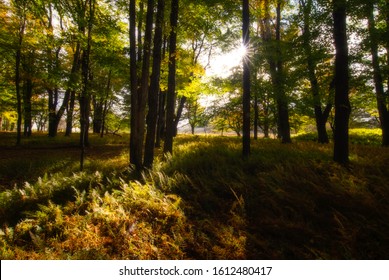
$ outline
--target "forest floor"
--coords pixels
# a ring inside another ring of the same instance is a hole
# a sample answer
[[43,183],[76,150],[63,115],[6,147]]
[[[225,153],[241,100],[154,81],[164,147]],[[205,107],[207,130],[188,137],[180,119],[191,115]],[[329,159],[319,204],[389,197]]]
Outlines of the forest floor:
[[21,147],[14,147],[14,134],[0,133],[0,259],[389,259],[389,149],[378,146],[379,137],[363,130],[353,135],[350,151],[350,166],[344,167],[332,162],[332,144],[322,145],[312,142],[312,136],[300,136],[290,145],[284,145],[275,140],[262,139],[252,142],[252,155],[244,161],[241,156],[241,139],[234,137],[180,136],[175,140],[174,155],[164,159],[157,158],[153,169],[137,175],[128,165],[128,137],[91,137],[91,144],[86,153],[87,159],[84,171],[79,171],[80,150],[77,146],[77,137],[67,138],[60,135],[54,140],[40,134],[24,141]]

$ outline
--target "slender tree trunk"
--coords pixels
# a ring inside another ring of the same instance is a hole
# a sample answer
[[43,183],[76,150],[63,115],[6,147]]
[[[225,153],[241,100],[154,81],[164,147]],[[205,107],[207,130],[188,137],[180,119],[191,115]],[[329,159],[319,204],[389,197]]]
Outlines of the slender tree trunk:
[[166,114],[165,106],[166,104],[166,95],[167,95],[166,91],[161,90],[158,99],[159,99],[158,104],[158,115],[156,141],[156,147],[161,147],[161,139],[164,138],[165,134],[165,130],[166,118],[165,120]]
[[335,119],[334,142],[334,161],[335,161],[341,164],[347,164],[349,161],[349,118],[351,110],[349,99],[349,74],[348,47],[346,31],[346,0],[333,0],[333,9],[334,29],[333,29],[336,53],[335,60]]
[[255,92],[254,101],[254,140],[256,140],[258,139],[258,135],[259,117],[259,110],[258,106],[259,104],[257,92]]
[[169,60],[168,89],[167,95],[166,116],[166,134],[164,146],[164,153],[173,153],[173,146],[174,128],[175,124],[174,121],[174,117],[176,97],[176,50],[177,34],[178,14],[179,4],[179,0],[172,0],[171,5],[170,25],[171,27],[169,49]]
[[73,122],[73,114],[74,110],[75,98],[76,93],[74,88],[75,86],[81,65],[80,57],[81,51],[81,46],[80,42],[77,42],[76,48],[75,52],[73,56],[73,62],[69,80],[68,87],[65,93],[65,97],[59,110],[57,116],[58,122],[66,110],[67,115],[66,122],[66,129],[65,136],[70,136],[72,132]]
[[66,106],[66,127],[65,136],[70,136],[72,132],[73,126],[73,117],[75,101],[76,94],[75,90],[72,90],[70,94],[70,98],[68,106]]
[[21,69],[22,47],[23,41],[26,22],[25,18],[23,17],[24,18],[20,19],[18,44],[16,52],[15,61],[15,85],[16,89],[17,109],[17,136],[16,145],[20,145],[21,144],[22,118],[22,94],[20,85],[21,81]]
[[[243,128],[242,147],[242,151],[243,157],[248,157],[250,154],[250,72],[249,59],[245,57],[243,60]],[[249,0],[243,0],[242,5],[243,5],[242,12],[242,22],[243,20],[242,29],[242,38],[243,44],[247,50],[250,44],[250,21],[249,4]]]
[[145,129],[145,119],[147,98],[149,87],[149,76],[151,51],[152,31],[153,24],[154,0],[148,0],[147,9],[145,33],[144,37],[143,46],[142,76],[140,82],[140,89],[136,91],[137,97],[137,115],[135,115],[134,123],[135,127],[131,127],[131,131],[134,131],[132,141],[133,139],[133,152],[135,153],[132,158],[135,166],[137,170],[141,170],[143,167],[143,148]]
[[102,129],[103,118],[104,100],[101,98],[96,97],[98,96],[92,96],[93,112],[93,126],[92,124],[94,134],[100,134]]
[[82,88],[79,99],[80,109],[80,142],[81,150],[80,165],[80,169],[83,170],[84,164],[85,151],[85,147],[89,147],[89,133],[88,135],[89,127],[90,105],[90,85],[91,81],[90,64],[91,43],[92,37],[92,30],[94,18],[94,0],[89,0],[89,13],[87,33],[87,43],[86,47],[83,51],[81,60],[82,78]]
[[143,32],[142,33],[143,27],[144,8],[144,4],[141,0],[139,3],[139,12],[138,23],[137,46],[138,50],[137,57],[137,61],[142,61],[142,52],[141,52],[143,44],[142,42],[142,38]]
[[174,131],[173,136],[176,137],[178,133],[178,126],[179,122],[181,119],[182,113],[185,106],[186,100],[187,102],[187,98],[186,96],[182,96],[179,101],[179,102],[177,110],[176,115],[174,118]]
[[283,65],[282,57],[281,42],[281,1],[277,1],[277,16],[276,33],[277,55],[277,59],[275,75],[276,75],[275,83],[277,103],[278,112],[279,130],[279,135],[280,133],[282,143],[291,143],[289,116],[288,103],[287,98],[285,92],[285,85]]
[[329,143],[329,140],[326,128],[326,125],[328,117],[327,111],[328,106],[330,106],[329,111],[332,107],[332,104],[328,104],[324,112],[323,112],[321,104],[320,92],[319,87],[318,81],[315,73],[316,71],[316,63],[314,62],[311,44],[311,39],[310,18],[312,6],[312,0],[304,1],[300,0],[300,4],[303,10],[304,23],[303,32],[303,39],[304,49],[307,61],[308,75],[311,87],[314,103],[314,109],[316,125],[317,130],[318,134],[318,143]]
[[269,138],[270,123],[269,116],[269,111],[268,104],[266,104],[266,106],[264,108],[264,138]]
[[154,38],[153,55],[153,60],[151,80],[150,85],[148,97],[148,113],[146,123],[147,121],[147,130],[145,146],[144,165],[145,167],[149,168],[152,166],[154,158],[154,150],[155,146],[156,134],[158,115],[158,100],[160,88],[160,75],[162,55],[162,41],[163,31],[164,13],[165,5],[164,0],[158,0],[156,22],[156,26]]
[[131,126],[130,135],[130,163],[135,165],[137,157],[136,154],[136,139],[137,139],[136,135],[137,131],[136,126],[136,119],[138,115],[138,102],[137,69],[137,59],[136,36],[136,0],[130,0],[129,13],[129,25],[130,35],[129,33],[130,41],[130,77],[131,105],[130,128]]
[[383,78],[380,67],[379,62],[378,47],[376,29],[374,15],[374,8],[373,3],[369,2],[368,4],[368,25],[370,40],[370,49],[372,57],[373,74],[376,94],[377,106],[379,114],[380,123],[382,131],[382,146],[389,146],[389,112],[386,104],[386,100],[383,82]]
[[104,135],[104,133],[106,126],[106,118],[108,110],[108,107],[110,107],[111,105],[108,106],[108,102],[109,97],[111,89],[111,80],[112,70],[111,68],[108,74],[108,77],[106,89],[104,101],[102,113],[102,125],[100,133],[100,135],[101,139]]
[[[33,88],[33,83],[30,77],[27,77],[24,82],[23,91],[23,97],[24,117],[24,136],[29,137],[32,135],[32,105],[31,101]],[[32,73],[28,73],[29,75]]]
[[56,89],[47,89],[48,95],[48,107],[49,111],[48,116],[49,120],[48,127],[48,136],[51,137],[55,137],[57,134],[58,123],[59,123],[57,119],[56,109],[58,100],[58,90]]

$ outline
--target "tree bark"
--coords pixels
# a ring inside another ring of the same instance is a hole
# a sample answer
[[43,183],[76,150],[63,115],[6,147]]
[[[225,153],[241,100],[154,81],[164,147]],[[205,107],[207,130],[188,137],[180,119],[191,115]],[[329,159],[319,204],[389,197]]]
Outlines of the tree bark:
[[89,8],[89,14],[87,30],[87,42],[86,46],[83,50],[81,61],[82,77],[82,89],[79,97],[80,111],[80,144],[81,148],[80,165],[80,169],[83,170],[84,165],[85,147],[89,146],[89,132],[90,101],[91,97],[90,92],[91,75],[90,68],[91,40],[92,42],[92,30],[94,18],[94,0],[88,0]]
[[71,90],[69,103],[67,107],[66,105],[66,113],[67,117],[66,118],[66,129],[65,136],[70,136],[72,132],[73,126],[73,117],[75,100],[76,94],[75,90]]
[[379,61],[378,48],[375,19],[374,18],[374,7],[373,3],[369,2],[367,8],[368,23],[370,48],[372,59],[373,73],[376,96],[377,106],[379,114],[379,118],[382,132],[382,146],[389,146],[389,112],[386,104],[386,100],[383,82],[383,78],[381,70]]
[[135,165],[137,156],[136,155],[136,135],[137,131],[136,126],[136,120],[138,113],[138,100],[137,69],[137,59],[136,36],[136,0],[130,0],[129,9],[129,19],[130,55],[130,80],[131,102],[130,127],[130,163]]
[[312,95],[314,102],[314,109],[316,125],[318,136],[318,143],[329,143],[329,140],[326,128],[326,124],[328,119],[329,111],[332,107],[332,103],[328,103],[324,111],[322,109],[319,86],[317,78],[315,73],[316,71],[316,64],[313,57],[313,53],[311,45],[311,34],[310,19],[312,7],[312,0],[308,0],[307,2],[300,0],[300,4],[303,10],[303,20],[304,24],[303,31],[303,41],[305,54],[307,61],[308,73],[308,77],[310,82]]
[[17,104],[17,134],[16,145],[20,145],[21,144],[22,118],[22,94],[20,85],[21,81],[21,70],[22,46],[23,42],[26,23],[26,19],[25,19],[24,15],[20,15],[19,32],[18,44],[17,46],[15,58],[15,84]]
[[342,164],[347,164],[349,161],[349,117],[351,112],[351,108],[349,100],[349,71],[348,48],[346,29],[346,0],[333,0],[333,12],[334,28],[333,30],[336,54],[335,59],[335,113],[334,146],[334,152],[333,157],[335,162]]
[[167,99],[166,112],[166,133],[164,147],[164,153],[167,154],[168,153],[173,154],[173,149],[174,125],[174,117],[176,97],[176,52],[177,32],[178,18],[179,0],[172,0],[171,5],[170,23],[171,29],[169,43],[169,61],[168,86]]
[[289,116],[288,103],[287,98],[285,92],[285,84],[284,75],[282,54],[281,45],[281,1],[277,1],[277,10],[276,30],[277,58],[275,76],[277,77],[274,79],[275,83],[276,95],[278,112],[279,132],[281,139],[282,143],[291,143]]
[[150,168],[152,166],[154,158],[154,150],[155,146],[156,134],[158,115],[158,100],[160,88],[160,75],[162,55],[162,41],[163,31],[164,13],[165,5],[164,0],[158,0],[157,8],[156,25],[154,38],[153,55],[153,61],[151,78],[149,91],[148,98],[148,113],[146,121],[147,123],[147,130],[145,146],[144,165],[146,168]]
[[[243,157],[248,157],[250,154],[250,71],[249,60],[246,56],[243,59],[243,126],[242,149],[242,153]],[[243,0],[242,17],[243,24],[242,25],[242,39],[244,47],[247,49],[249,48],[250,40],[250,21],[249,4],[249,0]]]
[[[31,101],[33,88],[33,83],[31,77],[30,78],[31,73],[32,72],[28,71],[27,76],[24,81],[23,88],[23,98],[24,118],[24,136],[29,137],[32,135],[32,105]],[[25,71],[28,69],[24,69]]]
[[133,136],[133,153],[135,153],[132,158],[133,159],[133,163],[138,171],[143,169],[143,148],[145,129],[145,118],[147,98],[149,87],[149,72],[150,65],[152,33],[153,24],[154,0],[148,0],[147,9],[145,32],[143,44],[143,49],[142,72],[140,83],[140,88],[136,91],[137,97],[137,113],[134,120],[134,127],[131,127],[131,131],[135,132]]

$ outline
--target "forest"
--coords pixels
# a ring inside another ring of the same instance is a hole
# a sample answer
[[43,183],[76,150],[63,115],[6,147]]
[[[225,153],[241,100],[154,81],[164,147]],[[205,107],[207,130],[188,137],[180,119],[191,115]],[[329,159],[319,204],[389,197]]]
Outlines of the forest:
[[385,0],[112,0],[0,0],[0,259],[7,259],[314,259],[388,259],[389,249],[389,2]]

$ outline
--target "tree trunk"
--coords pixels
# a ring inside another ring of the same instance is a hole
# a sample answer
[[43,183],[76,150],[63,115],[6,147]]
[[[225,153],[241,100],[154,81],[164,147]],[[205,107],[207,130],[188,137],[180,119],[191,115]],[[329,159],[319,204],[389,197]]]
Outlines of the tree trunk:
[[380,123],[382,131],[382,146],[389,146],[389,112],[387,108],[382,74],[379,63],[378,47],[376,29],[374,15],[374,7],[373,3],[369,2],[367,8],[368,22],[370,49],[372,57],[372,61],[374,82],[376,94],[377,106],[379,114]]
[[20,19],[19,28],[19,37],[18,44],[16,52],[15,61],[15,85],[16,89],[17,107],[17,134],[16,145],[20,145],[21,143],[22,110],[22,94],[20,85],[21,81],[21,72],[20,65],[21,67],[22,49],[22,45],[23,41],[26,22],[25,18],[24,17]]
[[144,36],[143,49],[142,74],[140,82],[140,88],[135,91],[136,105],[131,103],[131,106],[137,106],[136,113],[133,120],[133,126],[131,127],[132,139],[132,146],[133,150],[131,151],[133,154],[131,158],[132,162],[135,166],[138,171],[143,168],[142,159],[143,161],[143,146],[145,130],[145,119],[147,98],[149,87],[149,71],[150,65],[152,33],[153,22],[154,0],[148,0],[147,8],[146,23],[146,28]]
[[281,139],[282,143],[291,143],[290,129],[289,118],[289,114],[287,98],[285,92],[285,86],[283,64],[282,57],[280,29],[281,29],[281,1],[277,1],[277,17],[276,32],[277,56],[276,69],[275,74],[276,78],[274,79],[275,83],[276,95],[278,112],[279,132]]
[[100,134],[102,129],[103,121],[103,114],[104,100],[101,98],[96,97],[98,96],[92,96],[93,112],[93,133],[96,134]]
[[[24,117],[24,136],[29,137],[32,135],[32,105],[31,101],[33,88],[33,83],[30,77],[28,77],[27,77],[24,82],[23,91],[23,97]],[[28,76],[31,74],[32,73],[28,73]]]
[[[248,157],[250,154],[250,73],[249,60],[246,56],[243,59],[243,126],[242,149],[242,153],[243,157]],[[250,36],[250,21],[249,4],[249,0],[243,0],[242,5],[242,39],[244,47],[247,49],[249,48]]]
[[82,89],[79,97],[80,111],[80,142],[81,150],[80,165],[80,169],[83,170],[84,162],[85,151],[85,147],[89,147],[89,136],[88,132],[90,123],[89,124],[90,108],[90,85],[91,81],[90,64],[91,45],[92,37],[92,30],[94,18],[94,0],[89,0],[89,13],[87,33],[87,42],[86,46],[83,50],[81,61],[82,77]]
[[111,80],[112,70],[111,68],[108,74],[108,77],[106,89],[105,96],[102,113],[102,125],[100,133],[100,135],[101,139],[104,135],[104,134],[106,127],[106,118],[109,108],[107,108],[111,106],[111,101],[109,105],[108,106],[108,101],[111,90]]
[[158,0],[157,8],[156,25],[154,38],[153,55],[153,59],[152,72],[149,91],[148,98],[148,113],[146,123],[147,121],[147,130],[145,146],[144,165],[145,167],[149,168],[152,166],[154,158],[154,150],[155,146],[156,134],[158,115],[158,100],[160,88],[160,75],[162,55],[162,41],[163,31],[164,13],[165,5],[164,0]]
[[166,102],[166,97],[167,93],[166,92],[161,90],[158,99],[159,99],[158,104],[158,115],[156,141],[156,147],[161,147],[161,139],[165,137],[165,130],[166,118],[165,120],[166,112],[165,108]]
[[68,106],[66,106],[66,116],[67,114],[66,121],[66,129],[65,136],[70,136],[72,132],[73,124],[73,118],[75,99],[76,94],[75,90],[72,90],[70,94],[70,98]]
[[56,110],[58,99],[58,89],[47,89],[48,95],[48,107],[49,111],[48,118],[49,116],[48,129],[48,136],[51,137],[55,137],[57,134],[57,130],[59,122],[57,118]]
[[136,0],[130,0],[129,13],[129,25],[130,35],[129,33],[130,41],[130,81],[131,101],[130,128],[131,126],[130,135],[130,163],[135,165],[137,156],[136,155],[136,141],[137,137],[136,135],[137,131],[136,126],[136,120],[138,113],[138,104],[137,73],[137,59],[136,36]]
[[259,105],[257,92],[255,92],[254,101],[254,140],[256,140],[258,139],[258,135],[259,119]]
[[349,118],[351,110],[349,99],[349,74],[348,47],[346,29],[346,0],[333,0],[333,13],[334,27],[333,31],[336,51],[335,62],[335,118],[334,141],[334,161],[335,161],[341,164],[347,164],[349,161]]
[[332,104],[328,104],[324,112],[323,112],[321,104],[320,92],[319,87],[318,81],[315,73],[316,71],[316,64],[313,57],[311,43],[311,37],[310,20],[312,5],[312,0],[309,0],[306,2],[300,0],[300,4],[303,10],[304,23],[303,32],[303,39],[304,49],[307,61],[308,75],[311,87],[312,94],[314,102],[314,109],[316,125],[317,130],[318,134],[318,143],[329,143],[329,140],[326,128],[326,124],[329,114],[327,114],[328,106],[330,106],[329,111],[332,107]]
[[60,108],[57,114],[57,118],[58,122],[66,110],[67,115],[66,124],[66,129],[65,136],[70,136],[72,132],[73,121],[73,117],[75,98],[76,93],[74,87],[76,83],[78,74],[81,66],[80,59],[81,50],[81,46],[80,42],[77,42],[76,48],[75,52],[73,56],[73,62],[71,71],[67,90],[66,90],[64,99]]
[[178,133],[178,124],[181,119],[182,113],[185,106],[186,100],[187,102],[187,98],[186,96],[182,96],[180,99],[176,114],[176,115],[174,119],[174,131],[173,136],[176,137]]
[[174,120],[175,105],[176,99],[176,50],[177,34],[178,14],[179,4],[179,0],[172,0],[171,5],[170,23],[171,29],[170,35],[169,52],[169,61],[168,86],[167,99],[166,112],[166,133],[164,147],[164,153],[173,153],[173,145],[174,129],[175,125]]

